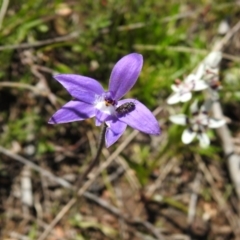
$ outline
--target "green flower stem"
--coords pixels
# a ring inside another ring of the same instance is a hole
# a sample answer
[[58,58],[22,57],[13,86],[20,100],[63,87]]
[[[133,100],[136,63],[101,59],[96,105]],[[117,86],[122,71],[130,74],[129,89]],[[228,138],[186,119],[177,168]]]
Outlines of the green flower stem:
[[81,187],[84,180],[92,170],[97,163],[99,162],[99,158],[105,141],[105,135],[107,126],[108,125],[104,124],[101,131],[99,139],[97,152],[95,157],[90,163],[85,171],[79,178],[77,182],[76,187],[78,190]]

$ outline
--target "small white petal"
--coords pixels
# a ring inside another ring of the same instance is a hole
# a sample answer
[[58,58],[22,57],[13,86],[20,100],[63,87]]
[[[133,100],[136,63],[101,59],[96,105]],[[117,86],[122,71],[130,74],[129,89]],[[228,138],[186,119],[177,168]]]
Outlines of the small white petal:
[[194,74],[190,74],[185,78],[184,82],[189,82],[194,81],[194,83],[197,79],[196,80],[196,75]]
[[196,75],[196,80],[200,80],[202,77],[205,71],[205,67],[204,64],[200,64],[197,70]]
[[185,129],[182,135],[182,141],[184,144],[188,144],[191,143],[196,135],[196,132],[190,131],[189,129]]
[[179,88],[176,84],[172,84],[171,87],[171,89],[175,92],[179,92],[180,89]]
[[199,108],[198,110],[198,100],[193,100],[195,101],[191,104],[190,109],[191,113],[195,113],[198,112]]
[[209,119],[209,122],[208,127],[211,128],[218,128],[222,126],[226,123],[224,119],[218,119],[220,120],[212,119],[213,118]]
[[208,88],[207,82],[206,84],[205,81],[201,80],[199,80],[195,82],[195,85],[193,90],[196,91],[200,91]]
[[187,116],[183,114],[179,114],[179,115],[170,116],[169,120],[174,123],[180,125],[186,125],[187,117]]
[[180,96],[180,100],[181,102],[185,102],[189,101],[192,97],[192,93],[191,92],[187,92],[185,93]]
[[175,104],[179,102],[180,101],[180,97],[179,93],[175,93],[171,95],[170,96],[167,100],[167,103],[170,104]]
[[214,51],[210,53],[206,58],[204,62],[205,62],[206,66],[210,67],[211,68],[216,68],[219,64],[222,58],[222,53],[219,51]]
[[210,144],[210,140],[206,133],[200,133],[202,134],[198,134],[197,137],[198,138],[200,142],[200,146],[203,148],[205,148],[209,146]]

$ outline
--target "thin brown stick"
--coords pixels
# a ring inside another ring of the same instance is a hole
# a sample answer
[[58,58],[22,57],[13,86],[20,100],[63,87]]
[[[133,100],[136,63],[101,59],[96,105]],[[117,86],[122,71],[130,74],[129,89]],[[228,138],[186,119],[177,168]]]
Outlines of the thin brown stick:
[[188,210],[188,221],[189,227],[192,224],[196,213],[196,208],[198,199],[199,191],[201,183],[202,174],[199,172],[197,172],[196,176],[193,183],[193,191],[190,198]]

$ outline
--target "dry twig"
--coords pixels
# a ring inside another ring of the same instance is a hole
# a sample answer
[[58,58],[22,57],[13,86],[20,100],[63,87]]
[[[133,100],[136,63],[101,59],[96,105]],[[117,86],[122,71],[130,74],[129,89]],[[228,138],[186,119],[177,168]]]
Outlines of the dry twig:
[[192,190],[193,188],[193,191],[190,198],[188,214],[188,222],[189,226],[191,225],[194,219],[196,213],[196,209],[198,198],[198,194],[200,186],[202,176],[200,172],[198,172],[194,180]]

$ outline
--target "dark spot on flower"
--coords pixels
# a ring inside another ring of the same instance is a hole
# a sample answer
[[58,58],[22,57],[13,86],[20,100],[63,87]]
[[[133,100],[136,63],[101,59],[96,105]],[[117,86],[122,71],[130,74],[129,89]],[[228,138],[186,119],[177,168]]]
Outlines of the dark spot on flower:
[[192,113],[192,116],[198,116],[200,112],[198,111],[196,111]]
[[213,79],[214,80],[210,81],[210,87],[214,90],[219,90],[221,87],[221,82],[217,80]]
[[117,108],[116,107],[116,112],[120,115],[124,115],[128,113],[133,111],[135,108],[135,104],[132,102],[127,102],[123,104]]
[[202,114],[207,115],[208,115],[208,113],[205,109],[204,111],[203,109]]
[[105,100],[106,106],[110,106],[110,105],[114,106],[116,103],[116,101],[111,99],[106,99],[105,97]]

